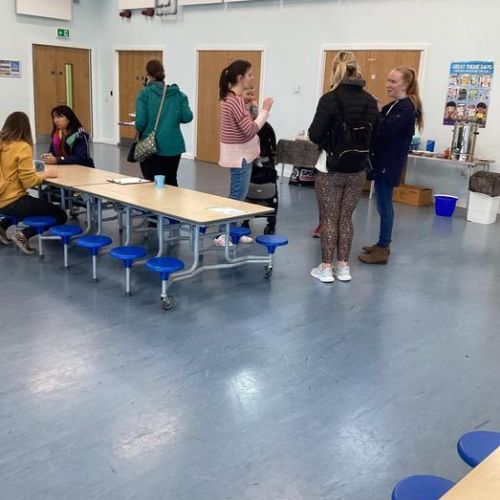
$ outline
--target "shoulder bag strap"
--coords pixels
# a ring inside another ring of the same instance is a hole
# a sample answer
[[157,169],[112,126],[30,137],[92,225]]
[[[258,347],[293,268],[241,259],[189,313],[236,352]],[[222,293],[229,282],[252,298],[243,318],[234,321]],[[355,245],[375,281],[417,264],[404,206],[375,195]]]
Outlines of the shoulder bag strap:
[[160,117],[162,110],[166,94],[167,90],[167,84],[165,84],[159,109],[158,112],[155,123],[152,133],[156,133],[157,128],[159,123]]

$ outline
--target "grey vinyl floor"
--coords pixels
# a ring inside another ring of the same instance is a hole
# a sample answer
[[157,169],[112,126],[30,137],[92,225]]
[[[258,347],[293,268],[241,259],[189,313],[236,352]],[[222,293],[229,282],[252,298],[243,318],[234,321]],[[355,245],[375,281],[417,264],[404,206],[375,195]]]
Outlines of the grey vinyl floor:
[[[313,189],[282,184],[277,231],[289,237],[290,245],[278,251],[272,281],[263,280],[261,265],[208,272],[173,286],[175,309],[164,313],[159,304],[159,278],[142,267],[133,268],[133,297],[124,297],[122,265],[105,255],[99,259],[100,283],[90,282],[90,257],[78,248],[70,249],[71,270],[62,269],[62,250],[58,242],[47,242],[45,262],[18,254],[13,248],[0,247],[1,304],[0,365],[0,498],[4,500],[159,500],[240,500],[389,499],[393,485],[405,475],[429,473],[457,480],[469,471],[454,451],[459,435],[473,429],[500,430],[499,224],[485,226],[466,222],[462,209],[451,219],[435,217],[432,209],[396,205],[395,239],[389,266],[365,266],[354,258],[361,245],[375,241],[378,220],[374,203],[363,197],[355,213],[355,235],[351,283],[322,284],[309,276],[310,269],[320,261],[319,241],[309,237],[318,217]],[[180,185],[222,194],[229,188],[225,169],[182,160]],[[96,163],[112,170],[138,175],[138,166],[126,163],[119,147],[94,145]],[[115,223],[105,223],[105,232],[119,241]],[[172,254],[188,259],[188,250],[181,245]],[[262,230],[265,220],[253,222],[254,235]]]

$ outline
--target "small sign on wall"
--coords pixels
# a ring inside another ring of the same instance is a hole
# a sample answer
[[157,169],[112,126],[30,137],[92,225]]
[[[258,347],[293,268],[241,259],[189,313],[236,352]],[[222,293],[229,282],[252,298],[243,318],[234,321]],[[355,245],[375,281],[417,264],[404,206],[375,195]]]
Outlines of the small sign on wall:
[[453,125],[457,119],[473,118],[478,122],[480,127],[485,127],[490,103],[489,102],[492,78],[494,71],[494,63],[490,61],[468,61],[464,62],[451,62],[445,109],[443,120],[443,125]]
[[68,29],[64,29],[58,28],[57,31],[57,37],[60,38],[69,38],[70,36],[70,30]]
[[21,62],[18,60],[0,60],[0,77],[21,78]]

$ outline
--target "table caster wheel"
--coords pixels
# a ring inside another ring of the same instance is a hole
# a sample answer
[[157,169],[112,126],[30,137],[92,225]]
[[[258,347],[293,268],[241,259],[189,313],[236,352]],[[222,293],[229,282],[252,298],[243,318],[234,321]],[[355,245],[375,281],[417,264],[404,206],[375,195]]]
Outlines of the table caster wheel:
[[270,279],[272,275],[272,268],[268,267],[270,266],[265,266],[264,269],[264,275],[265,279]]
[[164,310],[171,310],[174,305],[174,297],[170,295],[168,295],[163,299],[162,300],[162,306]]

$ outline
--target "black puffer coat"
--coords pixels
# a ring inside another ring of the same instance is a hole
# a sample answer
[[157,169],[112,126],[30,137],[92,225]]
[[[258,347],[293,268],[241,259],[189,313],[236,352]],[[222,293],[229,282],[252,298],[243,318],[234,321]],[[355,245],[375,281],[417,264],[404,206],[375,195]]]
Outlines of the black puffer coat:
[[[308,132],[310,140],[319,146],[320,149],[327,151],[331,150],[332,141],[335,137],[338,129],[343,122],[350,123],[370,123],[373,129],[372,138],[372,142],[375,140],[379,118],[379,114],[375,98],[363,89],[365,82],[362,80],[351,80],[341,85],[334,90],[327,93],[320,98],[315,115]],[[361,171],[365,166],[360,166]]]

